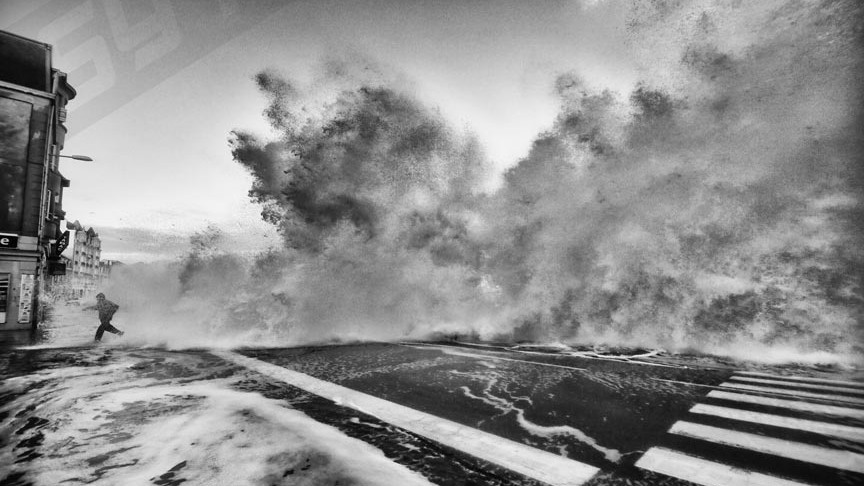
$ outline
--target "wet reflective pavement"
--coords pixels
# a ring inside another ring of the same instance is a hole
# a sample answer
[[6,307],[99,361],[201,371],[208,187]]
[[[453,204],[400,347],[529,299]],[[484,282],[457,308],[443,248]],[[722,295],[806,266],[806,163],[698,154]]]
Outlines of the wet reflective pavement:
[[[263,365],[241,366],[205,350],[173,351],[108,345],[60,348],[6,347],[1,357],[0,452],[3,484],[116,484],[133,476],[149,484],[213,484],[207,468],[232,466],[211,459],[227,439],[238,442],[235,455],[254,445],[263,465],[236,484],[393,484],[386,474],[375,480],[351,475],[341,456],[311,439],[307,448],[276,453],[283,434],[266,440],[250,435],[255,423],[248,416],[266,417],[264,430],[274,429],[284,420],[271,417],[270,403],[295,411],[373,447],[395,465],[434,484],[544,484],[495,461],[478,458],[453,445],[443,445],[420,432],[393,424],[386,411],[362,410],[347,393],[344,398],[323,397],[263,372],[261,366],[273,365],[445,421],[499,437],[505,443],[521,444],[598,469],[584,484],[713,484],[697,472],[745,474],[757,484],[860,484],[864,478],[859,461],[864,451],[864,387],[860,375],[796,367],[746,366],[703,357],[686,357],[642,352],[583,353],[459,343],[376,343],[277,349],[245,349],[236,353]],[[224,415],[218,434],[184,426],[196,420],[211,424]],[[159,445],[162,436],[191,439],[169,452]],[[236,409],[221,410],[225,403],[237,403]],[[357,442],[345,449],[359,452]],[[65,468],[65,475],[47,472]]]

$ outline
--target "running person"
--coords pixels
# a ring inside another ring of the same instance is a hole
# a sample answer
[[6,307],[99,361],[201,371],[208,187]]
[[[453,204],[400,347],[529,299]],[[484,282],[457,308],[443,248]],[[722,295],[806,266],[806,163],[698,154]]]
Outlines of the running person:
[[97,300],[97,304],[86,308],[83,310],[98,310],[100,325],[95,334],[95,341],[101,341],[104,332],[107,331],[122,336],[124,333],[111,325],[111,319],[120,306],[106,299],[104,293],[100,293],[96,295]]

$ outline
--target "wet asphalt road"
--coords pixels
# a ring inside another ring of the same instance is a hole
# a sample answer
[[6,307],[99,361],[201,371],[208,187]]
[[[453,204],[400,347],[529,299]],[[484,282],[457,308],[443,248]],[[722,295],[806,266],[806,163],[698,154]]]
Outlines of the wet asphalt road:
[[[710,358],[652,355],[638,352],[568,355],[552,350],[533,350],[458,343],[377,344],[241,350],[242,354],[332,383],[599,468],[589,485],[650,484],[682,485],[691,483],[635,465],[651,448],[678,451],[738,469],[815,485],[864,484],[864,475],[852,468],[813,463],[773,452],[725,444],[668,432],[676,423],[684,422],[766,437],[852,455],[853,462],[864,450],[861,442],[808,431],[689,412],[696,405],[732,406],[743,411],[776,414],[856,429],[864,426],[864,420],[856,416],[828,416],[814,411],[788,410],[757,403],[744,404],[707,396],[714,390],[721,390],[743,370],[815,380],[845,380],[858,384],[861,376],[829,370],[789,367],[755,367]],[[388,458],[420,473],[436,484],[541,484],[536,481],[395,426],[385,420],[223,361],[205,351],[111,348],[24,349],[7,347],[0,360],[0,377],[5,379],[42,370],[76,366],[105,366],[135,357],[143,362],[134,372],[164,380],[198,381],[235,377],[231,387],[282,400],[309,416],[381,449]],[[5,440],[20,441],[15,449],[23,463],[39,462],[41,444],[31,434],[47,419],[24,410],[8,410],[1,416]],[[851,384],[848,391],[832,391],[833,396],[848,397],[842,409],[864,411],[864,405],[856,402],[859,395]],[[0,476],[4,484],[28,484],[25,475],[14,476],[17,466]],[[803,389],[789,381],[776,386],[793,394]],[[795,397],[795,401],[823,406],[825,399]],[[752,392],[754,397],[783,396],[775,392]],[[16,399],[13,395],[0,396],[0,406]]]
[[[291,350],[247,350],[245,354],[419,410],[599,467],[632,464],[640,452],[659,441],[675,420],[707,393],[707,389],[689,384],[717,385],[732,375],[730,370],[641,365],[603,359],[587,359],[506,353],[489,349],[465,347],[396,346],[385,343],[343,348],[307,348]],[[547,428],[563,426],[574,428],[550,435]],[[502,357],[521,360],[509,361],[497,359]],[[446,354],[455,351],[466,354]]]

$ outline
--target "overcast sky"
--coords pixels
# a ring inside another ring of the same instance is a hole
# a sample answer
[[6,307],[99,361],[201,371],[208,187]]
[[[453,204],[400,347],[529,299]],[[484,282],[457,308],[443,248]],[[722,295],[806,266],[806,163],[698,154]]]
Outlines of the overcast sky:
[[[228,140],[231,129],[242,129],[265,133],[268,129],[260,113],[266,105],[251,77],[266,67],[307,82],[316,65],[327,56],[363,57],[402,78],[421,100],[438,108],[457,127],[474,131],[499,173],[526,153],[534,136],[551,125],[558,107],[552,90],[557,74],[574,70],[589,84],[623,92],[631,90],[638,74],[625,46],[624,13],[620,3],[595,1],[395,1],[293,2],[225,0],[218,2],[152,0],[137,2],[114,0],[4,1],[0,6],[0,28],[55,44],[54,67],[69,72],[69,82],[79,90],[79,98],[68,105],[70,134],[63,153],[91,155],[96,163],[63,160],[60,170],[73,182],[63,197],[68,219],[96,228],[104,236],[103,256],[130,262],[177,256],[184,248],[188,235],[213,223],[224,229],[239,250],[258,250],[276,240],[272,229],[260,221],[259,208],[247,200],[251,179],[231,158]],[[76,123],[76,108],[83,109],[105,85],[105,72],[81,62],[81,56],[98,52],[103,39],[118,69],[107,73],[117,85],[111,95],[120,107],[85,124]],[[118,66],[126,62],[165,67],[156,82],[133,89]],[[181,63],[144,59],[149,35],[155,42],[168,39],[167,49],[187,52]],[[171,38],[148,34],[145,27],[160,28],[176,25]],[[190,13],[192,5],[223,10],[210,16]],[[118,35],[118,17],[120,24],[130,35]]]

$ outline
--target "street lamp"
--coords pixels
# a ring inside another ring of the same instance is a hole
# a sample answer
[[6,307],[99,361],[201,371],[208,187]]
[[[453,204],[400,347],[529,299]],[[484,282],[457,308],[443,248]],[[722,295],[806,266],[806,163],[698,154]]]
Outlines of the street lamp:
[[48,180],[49,170],[57,170],[57,163],[59,163],[59,157],[68,158],[81,161],[94,161],[91,157],[84,155],[62,155],[58,153],[49,153],[48,156],[54,158],[49,164],[46,160],[43,170],[42,187],[40,209],[39,227],[38,231],[41,240],[44,234],[45,220],[49,213],[51,204],[49,200]]
[[59,159],[59,157],[69,158],[82,161],[93,161],[93,159],[88,156],[80,155],[58,155],[60,154],[56,155]]

